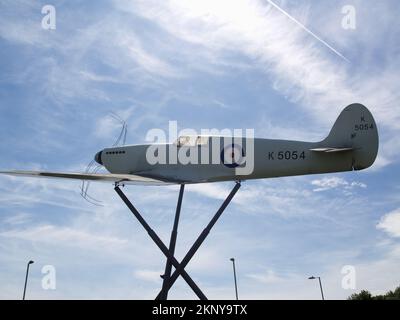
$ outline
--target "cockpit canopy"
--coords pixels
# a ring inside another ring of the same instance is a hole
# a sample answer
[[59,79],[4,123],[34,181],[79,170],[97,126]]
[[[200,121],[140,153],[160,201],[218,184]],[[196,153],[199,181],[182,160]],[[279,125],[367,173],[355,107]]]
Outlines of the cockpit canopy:
[[178,148],[179,147],[185,146],[190,147],[198,146],[207,145],[209,140],[209,136],[191,136],[187,135],[189,136],[181,136],[173,143],[176,144]]

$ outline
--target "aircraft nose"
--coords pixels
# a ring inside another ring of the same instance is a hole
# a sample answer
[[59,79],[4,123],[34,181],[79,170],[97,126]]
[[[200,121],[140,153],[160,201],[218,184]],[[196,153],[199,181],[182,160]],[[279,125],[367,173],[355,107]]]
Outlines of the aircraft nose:
[[101,165],[103,165],[102,158],[102,152],[104,151],[98,151],[100,152],[96,153],[95,158],[94,158],[97,163]]

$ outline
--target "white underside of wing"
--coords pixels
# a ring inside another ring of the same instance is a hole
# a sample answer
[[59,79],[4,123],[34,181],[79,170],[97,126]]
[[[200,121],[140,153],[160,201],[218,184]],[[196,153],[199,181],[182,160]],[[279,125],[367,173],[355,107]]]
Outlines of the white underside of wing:
[[47,178],[57,178],[68,179],[83,180],[105,182],[118,182],[126,184],[147,185],[165,185],[177,183],[172,181],[164,181],[153,178],[139,176],[137,175],[126,174],[96,173],[80,173],[58,172],[36,171],[27,171],[13,170],[11,171],[0,171],[0,174],[4,174],[14,176],[34,177]]

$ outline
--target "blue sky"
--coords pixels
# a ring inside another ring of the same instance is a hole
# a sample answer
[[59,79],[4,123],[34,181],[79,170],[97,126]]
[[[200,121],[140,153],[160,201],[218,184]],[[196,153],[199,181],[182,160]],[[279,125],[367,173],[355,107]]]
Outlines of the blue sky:
[[[347,62],[265,1],[152,1],[77,1],[53,1],[56,11],[56,30],[44,30],[41,26],[43,1],[2,1],[0,5],[0,169],[16,169],[82,171],[97,151],[113,143],[120,129],[107,115],[113,111],[125,118],[129,127],[127,143],[144,143],[147,131],[154,128],[167,129],[169,120],[177,120],[179,129],[188,128],[254,128],[257,137],[316,141],[325,137],[342,108],[353,102],[364,103],[375,116],[380,136],[379,156],[374,166],[364,171],[338,174],[284,178],[245,182],[232,203],[187,269],[209,298],[235,298],[230,257],[236,257],[240,298],[252,299],[320,299],[317,283],[306,279],[311,275],[322,276],[326,299],[344,299],[355,291],[342,289],[342,266],[353,265],[356,271],[356,291],[367,289],[375,293],[382,293],[399,285],[400,242],[399,149],[400,116],[399,3],[395,1],[275,1],[278,5],[347,58]],[[27,297],[39,299],[153,299],[160,288],[165,259],[108,184],[92,184],[90,193],[104,202],[104,207],[92,206],[79,197],[79,182],[0,177],[0,299],[20,299],[22,292],[26,262],[34,258]],[[188,186],[184,197],[176,257],[181,259],[230,189],[233,183]],[[125,191],[167,244],[179,188],[128,186]],[[41,267],[50,264],[57,269],[57,290],[43,290]],[[356,30],[342,29],[343,5],[352,5],[356,10]],[[180,278],[170,293],[171,298],[196,298]]]

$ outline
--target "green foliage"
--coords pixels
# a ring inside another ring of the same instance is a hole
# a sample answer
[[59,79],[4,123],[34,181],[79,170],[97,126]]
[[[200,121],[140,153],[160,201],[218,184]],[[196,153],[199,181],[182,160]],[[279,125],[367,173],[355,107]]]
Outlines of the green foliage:
[[348,299],[349,300],[372,300],[373,298],[370,292],[366,290],[362,290],[360,293],[356,293],[351,295]]
[[363,290],[359,293],[352,294],[348,299],[349,300],[400,300],[400,286],[393,291],[390,291],[383,295],[379,295],[373,296],[369,291],[365,290]]

